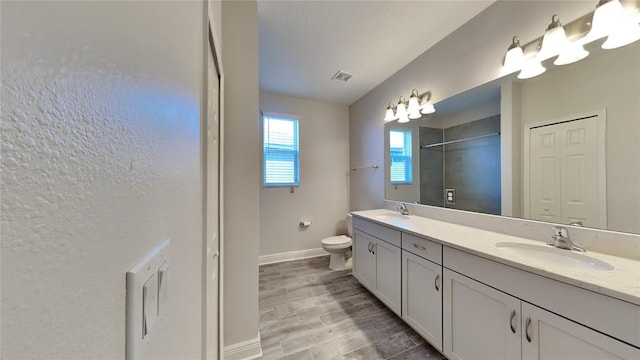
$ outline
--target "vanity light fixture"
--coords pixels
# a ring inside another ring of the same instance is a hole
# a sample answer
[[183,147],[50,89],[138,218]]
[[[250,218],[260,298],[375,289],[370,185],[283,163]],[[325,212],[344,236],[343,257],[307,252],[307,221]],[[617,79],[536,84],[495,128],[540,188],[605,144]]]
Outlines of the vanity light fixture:
[[408,101],[403,97],[401,96],[397,104],[390,103],[386,109],[384,121],[388,122],[396,120],[400,123],[406,123],[410,121],[410,119],[418,119],[424,114],[430,114],[436,111],[434,107],[431,103],[431,92],[427,92],[420,94],[417,89],[413,89]]
[[[518,75],[518,79],[526,79],[542,74],[546,70],[540,62],[558,56],[552,64],[557,65],[569,64],[586,58],[590,53],[582,46],[593,41],[606,37],[606,41],[601,46],[605,49],[612,49],[630,44],[640,39],[640,9],[633,10],[625,9],[619,0],[600,0],[593,13],[589,13],[563,26],[558,15],[553,15],[551,23],[547,28],[543,36],[524,45],[520,45],[519,39],[515,36],[504,58],[502,73],[506,75],[521,70]],[[588,32],[583,29],[590,28]]]
[[527,60],[521,70],[517,77],[519,79],[527,79],[535,77],[545,72],[546,68],[543,66],[538,58],[534,56]]
[[397,117],[395,116],[394,109],[395,108],[393,104],[391,102],[387,108],[384,120],[386,122],[397,120]]
[[541,61],[548,59],[561,53],[569,44],[564,28],[560,22],[560,18],[556,13],[552,17],[552,21],[547,28],[544,34],[540,51],[537,53],[536,57]]
[[584,49],[583,45],[577,42],[570,42],[560,53],[556,60],[554,61],[554,65],[564,65],[576,62],[585,58],[589,55],[588,51]]
[[521,70],[524,63],[524,53],[522,48],[518,36],[513,36],[512,43],[509,47],[505,56],[503,64],[503,72],[505,75]]
[[409,99],[407,108],[408,114],[408,118],[411,119],[417,119],[421,117],[422,116],[420,112],[421,108],[420,103],[418,91],[417,89],[413,89],[411,95]]
[[404,123],[409,122],[408,114],[407,109],[405,104],[406,100],[401,96],[396,107],[396,117],[398,118],[398,122],[400,123]]
[[428,92],[424,93],[422,97],[421,96],[420,108],[422,109],[419,111],[423,114],[430,114],[435,113],[436,110],[434,106],[431,101],[432,94],[429,90]]
[[602,49],[615,49],[632,43],[636,41],[640,40],[640,24],[629,14],[625,12],[622,14],[622,18],[615,26],[613,31],[609,35],[606,40],[602,45]]
[[607,36],[607,40],[602,45],[602,49],[612,49],[624,46],[640,39],[640,26],[633,16],[626,12],[619,0],[600,0],[593,14],[591,30],[584,38],[582,42],[587,43]]

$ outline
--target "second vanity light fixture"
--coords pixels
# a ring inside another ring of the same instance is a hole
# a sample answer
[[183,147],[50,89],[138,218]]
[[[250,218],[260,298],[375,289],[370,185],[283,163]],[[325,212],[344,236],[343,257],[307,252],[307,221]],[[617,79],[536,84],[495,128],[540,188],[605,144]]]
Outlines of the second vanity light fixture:
[[397,104],[390,103],[386,110],[384,121],[387,122],[398,120],[399,123],[406,123],[410,121],[410,119],[418,119],[424,114],[430,114],[436,111],[431,101],[431,92],[427,92],[420,94],[417,89],[413,89],[408,101],[401,95]]
[[[517,36],[513,38],[504,59],[503,74],[509,74],[519,70],[518,79],[527,79],[540,75],[546,71],[541,62],[553,57],[557,57],[553,63],[555,65],[564,65],[579,61],[588,56],[589,52],[584,49],[583,45],[604,37],[608,38],[602,45],[602,49],[611,49],[627,45],[640,39],[640,25],[637,17],[625,10],[619,0],[600,0],[594,12],[576,20],[566,26],[561,25],[559,15],[554,15],[542,38],[533,41],[522,47]],[[590,31],[585,35],[580,37],[583,25],[591,25]],[[536,51],[526,51],[534,46]],[[568,31],[568,29],[579,29],[574,31]]]

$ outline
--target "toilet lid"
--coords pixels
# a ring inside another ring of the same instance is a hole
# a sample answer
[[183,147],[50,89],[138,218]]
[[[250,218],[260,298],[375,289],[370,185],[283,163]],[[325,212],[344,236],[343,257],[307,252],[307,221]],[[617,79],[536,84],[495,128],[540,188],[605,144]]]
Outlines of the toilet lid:
[[341,236],[335,236],[326,238],[321,241],[323,244],[330,245],[334,245],[347,244],[351,242],[351,238],[348,237],[344,235],[339,235]]

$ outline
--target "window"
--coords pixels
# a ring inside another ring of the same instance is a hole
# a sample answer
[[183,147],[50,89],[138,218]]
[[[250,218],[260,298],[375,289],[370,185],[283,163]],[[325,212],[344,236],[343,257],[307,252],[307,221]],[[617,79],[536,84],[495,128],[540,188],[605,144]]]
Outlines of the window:
[[390,130],[389,134],[390,146],[390,176],[391,184],[397,185],[400,184],[411,184],[413,180],[412,165],[412,132],[409,130]]
[[298,120],[290,116],[263,113],[263,187],[299,187],[299,145]]

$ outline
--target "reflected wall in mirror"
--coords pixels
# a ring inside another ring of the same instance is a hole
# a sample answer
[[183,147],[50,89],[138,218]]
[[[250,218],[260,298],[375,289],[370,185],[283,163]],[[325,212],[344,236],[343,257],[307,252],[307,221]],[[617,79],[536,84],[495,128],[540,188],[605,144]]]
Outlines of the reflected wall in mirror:
[[[536,78],[520,81],[511,75],[437,103],[437,112],[405,124],[389,123],[385,125],[386,186],[384,195],[387,199],[494,214],[521,217],[565,224],[581,222],[585,226],[640,234],[640,65],[640,42],[618,49],[605,51],[600,49],[601,41],[589,44],[590,57],[565,67],[547,64],[548,72]],[[413,180],[410,184],[392,185],[389,179],[389,130],[395,128],[407,129],[412,131]],[[600,114],[597,123],[588,129],[574,126],[585,114]],[[536,147],[553,147],[553,156],[547,154],[537,163],[531,159],[541,152]],[[563,145],[582,142],[591,150],[576,153]],[[447,189],[455,189],[455,201],[447,202]],[[559,123],[570,123],[574,127],[559,131]],[[531,141],[536,132],[541,142]],[[570,210],[581,205],[584,211]]]

